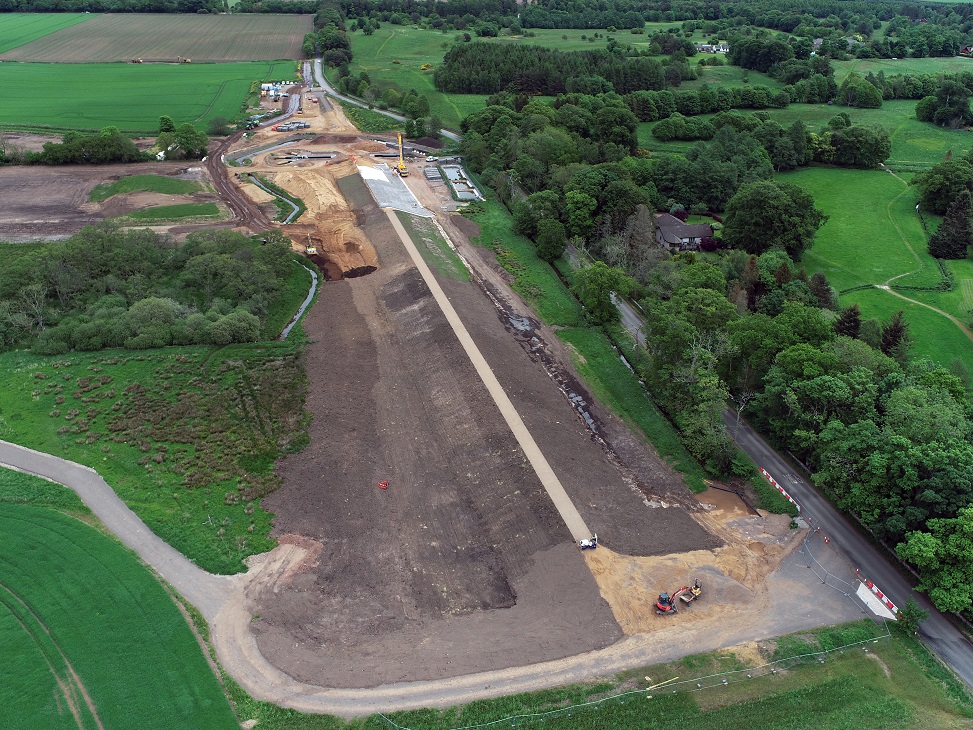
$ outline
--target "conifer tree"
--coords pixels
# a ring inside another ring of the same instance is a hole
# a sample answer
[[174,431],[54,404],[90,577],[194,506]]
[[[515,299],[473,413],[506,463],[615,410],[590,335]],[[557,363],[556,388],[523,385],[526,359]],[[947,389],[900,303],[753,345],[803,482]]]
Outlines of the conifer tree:
[[935,257],[945,259],[961,259],[967,257],[968,247],[973,241],[973,221],[971,221],[971,198],[969,190],[962,190],[949,208],[939,228],[931,238],[928,245],[929,253]]
[[854,338],[858,338],[861,328],[861,315],[859,305],[854,304],[842,310],[839,315],[834,324],[834,329],[838,335]]

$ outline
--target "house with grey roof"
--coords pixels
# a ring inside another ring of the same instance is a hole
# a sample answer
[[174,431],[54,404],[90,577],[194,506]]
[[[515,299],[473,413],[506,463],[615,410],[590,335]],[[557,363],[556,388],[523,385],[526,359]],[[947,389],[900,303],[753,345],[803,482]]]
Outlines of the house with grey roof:
[[713,230],[711,226],[706,224],[688,224],[669,214],[657,214],[655,223],[656,233],[656,239],[659,245],[671,251],[692,251],[699,250],[702,239],[713,235]]

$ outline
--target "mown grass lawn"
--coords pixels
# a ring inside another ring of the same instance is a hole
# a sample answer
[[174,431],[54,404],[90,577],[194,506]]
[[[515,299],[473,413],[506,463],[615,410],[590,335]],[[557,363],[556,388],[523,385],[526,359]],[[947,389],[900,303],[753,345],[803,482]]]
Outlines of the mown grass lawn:
[[[800,185],[813,195],[816,206],[829,216],[803,261],[809,272],[823,272],[838,291],[864,285],[936,286],[943,278],[927,247],[927,238],[915,209],[914,191],[888,172],[812,167],[778,176],[780,180]],[[956,288],[949,292],[901,290],[900,294],[916,302],[908,301],[888,291],[873,289],[843,293],[839,301],[844,306],[857,302],[864,317],[886,321],[899,310],[905,311],[914,343],[912,352],[948,366],[960,363],[967,372],[973,373],[973,343],[958,326],[943,315],[914,302],[925,303],[970,324],[973,305],[973,259],[946,263],[954,273]]]
[[[877,318],[882,321],[888,320],[892,315],[901,310],[909,324],[909,336],[914,340],[910,351],[913,357],[925,357],[966,375],[973,374],[973,343],[958,326],[944,316],[917,303],[907,301],[889,292],[876,289],[869,289],[849,293],[841,297],[841,305],[859,304],[863,318]],[[935,300],[934,296],[922,292],[906,291],[904,295],[915,301]],[[969,316],[959,318],[968,324]]]
[[940,280],[938,269],[926,250],[925,238],[919,219],[914,210],[915,198],[911,189],[887,172],[876,170],[855,170],[827,167],[812,167],[776,176],[779,181],[795,184],[810,192],[817,206],[829,219],[818,231],[814,244],[803,260],[809,271],[822,271],[838,291],[865,284],[883,284],[892,277],[918,270],[925,272],[925,277],[913,276],[910,284],[919,285],[922,278],[931,286]]
[[[0,723],[7,727],[42,729],[104,727],[172,728],[177,727],[235,728],[240,726],[190,627],[168,593],[132,552],[84,521],[93,519],[77,498],[64,487],[4,469],[0,473],[0,645],[4,646],[4,681],[0,683]],[[78,682],[90,697],[90,705],[84,701]],[[65,695],[65,687],[73,690],[70,704]]]

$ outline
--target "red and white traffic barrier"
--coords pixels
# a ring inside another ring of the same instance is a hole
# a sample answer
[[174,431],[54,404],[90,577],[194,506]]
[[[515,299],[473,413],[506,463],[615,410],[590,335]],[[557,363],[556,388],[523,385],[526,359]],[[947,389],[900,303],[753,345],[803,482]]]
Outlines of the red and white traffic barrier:
[[802,512],[800,505],[777,483],[765,469],[761,468],[760,469],[761,474],[791,503],[796,507],[799,512]]
[[876,595],[888,609],[892,611],[893,614],[897,614],[899,609],[892,603],[874,583],[869,580],[865,580],[865,585],[870,589],[872,593]]

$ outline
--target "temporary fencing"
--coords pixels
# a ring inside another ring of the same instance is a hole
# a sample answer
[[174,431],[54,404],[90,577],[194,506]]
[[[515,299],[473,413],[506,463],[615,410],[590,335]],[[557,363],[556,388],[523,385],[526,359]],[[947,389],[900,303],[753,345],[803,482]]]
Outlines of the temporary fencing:
[[[450,727],[442,730],[477,730],[489,728],[512,727],[532,721],[541,721],[565,718],[585,711],[596,711],[609,703],[622,703],[682,692],[697,692],[776,675],[780,671],[815,661],[823,664],[830,655],[861,647],[868,652],[867,646],[891,637],[887,624],[882,622],[883,634],[832,648],[791,656],[746,669],[731,670],[688,679],[675,678],[647,687],[617,693],[544,711],[512,715],[481,723]],[[379,713],[379,717],[395,730],[414,730],[408,726],[398,724],[386,715]]]

